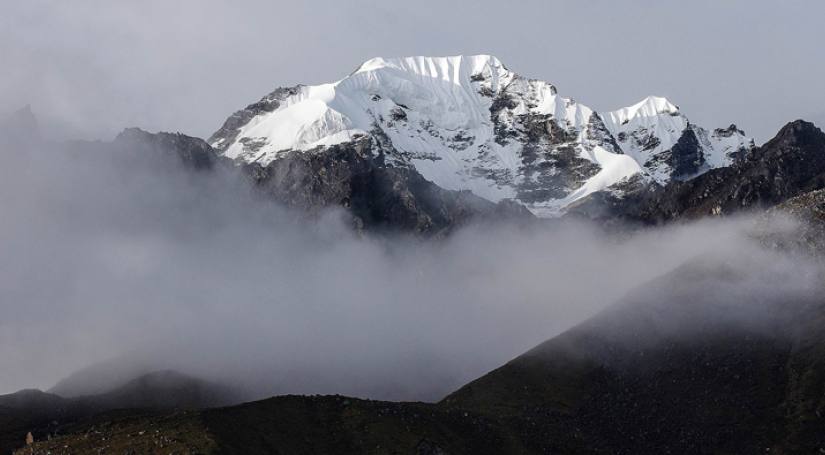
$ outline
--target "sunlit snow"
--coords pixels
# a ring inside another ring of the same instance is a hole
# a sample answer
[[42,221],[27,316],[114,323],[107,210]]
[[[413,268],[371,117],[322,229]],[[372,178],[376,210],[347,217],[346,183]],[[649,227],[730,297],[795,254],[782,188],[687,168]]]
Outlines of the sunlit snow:
[[[496,57],[486,55],[443,57],[373,58],[339,82],[314,86],[301,86],[294,95],[286,97],[275,111],[259,114],[242,126],[233,143],[226,145],[219,138],[213,145],[222,147],[225,156],[244,162],[258,162],[265,165],[290,150],[306,151],[350,141],[356,137],[378,132],[389,139],[399,164],[413,166],[427,179],[446,189],[467,190],[492,201],[518,197],[518,185],[525,180],[522,155],[523,142],[496,137],[496,124],[519,130],[521,118],[531,115],[546,115],[571,137],[579,157],[597,164],[602,170],[568,192],[565,198],[522,202],[538,216],[556,216],[569,204],[636,174],[663,184],[669,179],[670,168],[656,157],[676,144],[686,128],[693,127],[701,144],[708,167],[724,166],[730,163],[729,154],[750,143],[742,134],[720,136],[692,126],[675,105],[661,97],[650,97],[632,106],[601,114],[571,99],[558,96],[555,87],[547,82],[520,77],[505,67]],[[594,116],[601,119],[610,139],[591,131]],[[506,99],[509,103],[501,109],[491,110],[495,99]]]

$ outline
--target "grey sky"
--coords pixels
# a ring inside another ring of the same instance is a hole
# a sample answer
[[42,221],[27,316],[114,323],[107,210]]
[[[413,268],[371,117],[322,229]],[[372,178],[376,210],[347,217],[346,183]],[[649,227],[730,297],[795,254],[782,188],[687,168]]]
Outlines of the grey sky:
[[381,56],[491,53],[521,74],[554,82],[561,93],[602,111],[628,105],[649,94],[664,95],[680,106],[692,121],[711,128],[735,122],[760,142],[770,137],[783,123],[798,118],[825,119],[825,28],[825,1],[568,1],[389,1],[385,0],[303,1],[56,1],[5,2],[0,15],[0,52],[3,68],[0,78],[0,107],[11,110],[29,102],[56,136],[109,138],[125,126],[139,126],[152,130],[176,130],[205,137],[215,130],[230,113],[281,85],[328,82],[341,78],[367,58]]

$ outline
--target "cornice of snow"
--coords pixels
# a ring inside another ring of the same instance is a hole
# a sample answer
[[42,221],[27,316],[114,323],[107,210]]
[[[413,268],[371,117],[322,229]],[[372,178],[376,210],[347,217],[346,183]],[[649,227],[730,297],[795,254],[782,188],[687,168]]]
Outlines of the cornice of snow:
[[603,117],[608,118],[614,123],[619,124],[626,123],[634,119],[641,117],[656,117],[663,114],[671,115],[675,115],[679,114],[679,108],[664,97],[652,96],[648,96],[636,104],[613,111],[603,113]]

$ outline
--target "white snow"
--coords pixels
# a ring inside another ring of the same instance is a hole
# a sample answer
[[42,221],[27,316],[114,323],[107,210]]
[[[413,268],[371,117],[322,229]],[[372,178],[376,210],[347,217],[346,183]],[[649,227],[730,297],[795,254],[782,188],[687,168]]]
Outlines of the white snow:
[[572,192],[563,200],[543,205],[533,205],[532,212],[539,217],[554,217],[563,214],[563,209],[569,205],[595,192],[603,190],[616,183],[642,172],[640,165],[630,156],[613,153],[597,146],[591,150],[595,162],[599,163],[602,168],[597,174],[590,178],[580,187]]
[[[289,150],[303,151],[351,141],[355,136],[369,134],[378,128],[389,140],[399,156],[389,157],[402,165],[412,165],[427,179],[446,189],[467,190],[492,201],[517,197],[517,186],[528,178],[523,171],[522,142],[515,139],[497,140],[494,121],[521,134],[523,115],[528,114],[548,117],[575,138],[572,143],[580,157],[598,164],[601,170],[565,197],[525,205],[540,216],[552,216],[562,212],[565,206],[587,195],[641,172],[660,182],[667,180],[667,168],[645,165],[653,156],[672,147],[689,124],[677,107],[664,98],[650,97],[632,106],[600,115],[605,127],[616,138],[621,132],[626,139],[618,142],[624,154],[617,154],[595,142],[588,126],[594,110],[570,99],[557,96],[555,87],[546,82],[519,77],[491,55],[442,57],[375,58],[365,62],[351,74],[338,82],[314,86],[300,86],[296,94],[283,100],[276,110],[256,116],[241,128],[236,140],[223,149],[224,156],[244,162],[258,162],[265,165]],[[737,149],[741,141],[737,136],[718,138],[702,130],[700,140],[712,153],[710,166],[724,165],[726,152]],[[496,97],[508,97],[511,104],[493,114],[490,107]],[[655,137],[656,147],[644,148],[645,139]],[[213,145],[224,146],[219,138]]]
[[690,123],[680,111],[678,107],[663,97],[649,96],[638,103],[615,111],[603,113],[602,118],[605,125],[617,140],[623,151],[635,159],[652,179],[661,184],[666,183],[670,178],[670,167],[661,160],[653,159],[662,153],[671,149],[678,141],[686,129],[692,128],[701,146],[706,163],[706,169],[731,165],[732,160],[728,154],[742,147],[752,147],[752,140],[739,133],[726,137],[709,136],[706,130]]
[[656,117],[662,114],[678,113],[678,107],[673,104],[664,97],[649,96],[641,101],[631,106],[604,114],[605,119],[609,118],[612,123],[617,124],[623,124],[632,120]]

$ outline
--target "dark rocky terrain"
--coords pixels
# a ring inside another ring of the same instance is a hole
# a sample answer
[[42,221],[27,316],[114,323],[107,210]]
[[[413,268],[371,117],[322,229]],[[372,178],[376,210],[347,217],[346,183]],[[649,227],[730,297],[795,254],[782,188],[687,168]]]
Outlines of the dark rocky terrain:
[[91,417],[115,410],[123,410],[116,415],[138,415],[173,409],[195,409],[217,406],[237,401],[237,394],[227,387],[207,382],[171,371],[160,371],[138,377],[106,393],[72,398],[66,398],[37,390],[25,390],[12,394],[0,396],[0,453],[6,454],[22,445],[28,432],[37,440],[48,439],[72,430],[76,425],[94,421]]
[[360,141],[332,146],[316,153],[291,152],[285,157],[263,167],[256,163],[244,165],[243,170],[265,196],[292,208],[316,213],[328,208],[343,207],[351,214],[353,225],[360,230],[409,232],[427,235],[439,235],[473,220],[492,220],[503,218],[529,220],[533,218],[528,210],[513,202],[492,203],[467,191],[451,191],[443,189],[425,179],[413,169],[406,167],[396,167],[385,164],[383,155],[374,155],[371,140],[366,138]]
[[765,229],[766,233],[763,237],[765,243],[772,247],[799,252],[803,254],[811,255],[821,261],[825,255],[825,189],[808,192],[790,199],[768,210],[763,217],[766,224],[770,223],[778,217],[790,217],[791,226],[786,230],[778,232]]
[[[496,370],[468,384],[436,404],[379,402],[336,396],[286,396],[230,407],[183,413],[101,415],[63,432],[62,437],[38,443],[21,453],[86,453],[102,447],[151,448],[145,453],[161,453],[160,443],[181,453],[415,453],[426,454],[459,453],[814,453],[825,448],[825,368],[825,339],[820,329],[825,319],[825,303],[820,292],[801,291],[790,296],[770,291],[785,277],[768,265],[756,269],[763,287],[744,302],[740,290],[744,277],[728,264],[709,259],[692,262],[644,286],[595,317],[542,344]],[[162,434],[148,442],[143,432]]]
[[637,185],[637,189],[619,197],[609,192],[597,193],[570,211],[574,214],[609,221],[619,221],[646,224],[658,224],[677,220],[694,219],[705,216],[717,216],[768,208],[795,196],[817,189],[825,187],[825,133],[811,123],[798,120],[785,125],[775,137],[729,167],[713,169],[690,180],[673,182],[663,187],[652,185]]

